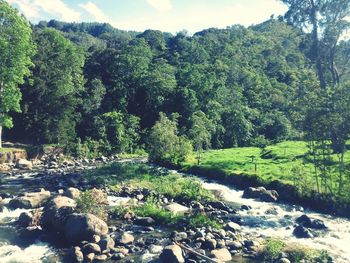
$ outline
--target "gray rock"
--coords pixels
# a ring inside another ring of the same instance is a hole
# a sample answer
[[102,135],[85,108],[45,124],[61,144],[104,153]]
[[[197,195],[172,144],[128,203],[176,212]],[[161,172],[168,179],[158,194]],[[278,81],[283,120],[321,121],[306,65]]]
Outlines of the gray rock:
[[70,187],[64,191],[63,195],[72,199],[76,199],[79,198],[80,194],[80,190],[76,188],[72,187]]
[[164,263],[183,263],[185,262],[184,257],[183,257],[181,248],[177,245],[170,245],[166,247],[165,247],[163,251],[160,256],[160,261]]
[[124,234],[123,232],[118,241],[118,243],[119,243],[123,245],[132,244],[134,240],[134,236],[128,233],[124,232]]
[[33,166],[32,162],[25,159],[18,159],[16,163],[16,167],[20,169],[30,170],[34,167]]
[[289,259],[287,258],[283,258],[279,259],[276,261],[274,262],[277,263],[291,263]]
[[225,248],[220,248],[222,249],[216,249],[211,251],[210,256],[211,257],[215,259],[220,262],[224,262],[231,261],[232,259],[232,257],[229,251]]
[[91,240],[94,235],[106,235],[108,232],[108,227],[106,223],[102,220],[91,214],[82,214],[74,213],[69,215],[64,228],[64,232],[65,236],[69,242],[74,243],[84,240]]
[[105,238],[103,238],[101,239],[99,243],[98,243],[102,251],[107,251],[113,249],[115,245],[115,241],[110,237],[109,236]]
[[32,222],[32,218],[33,216],[31,212],[22,212],[19,217],[17,221],[18,225],[22,227],[28,227]]
[[107,260],[108,256],[107,258],[107,255],[103,254],[101,255],[95,255],[94,260],[95,261],[103,261]]
[[185,206],[181,205],[177,203],[174,203],[170,204],[166,206],[165,205],[165,209],[175,214],[179,214],[184,213],[190,210],[189,209],[189,208]]
[[80,248],[81,247],[74,247],[72,251],[72,256],[76,263],[77,262],[83,262],[84,258],[84,256]]
[[57,196],[51,200],[45,205],[42,217],[43,224],[47,226],[51,226],[55,228],[55,229],[59,231],[63,231],[65,226],[66,221],[69,215],[71,215],[74,211],[75,206],[76,208],[76,204],[74,200],[70,198],[63,196]]
[[13,209],[21,208],[28,209],[38,208],[42,206],[50,197],[50,192],[43,189],[42,188],[40,192],[33,192],[25,193],[24,196],[21,196],[11,200],[9,203],[9,207]]
[[214,239],[206,238],[206,239],[202,246],[203,248],[211,250],[215,249],[217,245],[217,241]]
[[148,226],[153,225],[155,224],[155,220],[150,217],[137,217],[134,222],[135,224],[144,226]]
[[250,187],[246,189],[245,189],[243,194],[243,198],[252,198],[259,199],[263,201],[269,202],[273,202],[277,201],[279,196],[276,190],[267,190],[263,187],[259,187],[255,188],[254,187]]
[[237,241],[228,240],[227,242],[226,240],[226,246],[230,248],[232,250],[239,250],[243,247],[241,242]]
[[232,222],[228,222],[230,223],[227,223],[225,227],[227,229],[225,230],[233,231],[235,233],[239,232],[241,230],[241,226],[236,223]]
[[81,248],[81,249],[84,254],[95,253],[95,254],[99,254],[101,253],[101,249],[99,245],[94,243],[89,243],[85,245]]
[[313,238],[313,235],[310,230],[305,227],[301,225],[297,226],[293,231],[294,236],[296,236],[298,238]]

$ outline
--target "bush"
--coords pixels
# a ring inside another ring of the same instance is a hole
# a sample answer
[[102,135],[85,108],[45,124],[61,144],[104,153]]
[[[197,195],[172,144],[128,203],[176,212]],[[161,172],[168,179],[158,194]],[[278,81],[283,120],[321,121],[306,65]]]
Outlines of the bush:
[[277,259],[279,255],[282,251],[285,246],[286,246],[284,242],[278,239],[274,239],[270,238],[272,239],[268,239],[263,250],[262,254],[265,261],[273,261]]
[[216,229],[221,229],[222,227],[222,226],[216,219],[208,217],[207,215],[203,214],[198,214],[190,216],[189,221],[189,226],[196,228],[201,227],[212,227]]
[[76,200],[77,206],[76,208],[78,212],[83,213],[90,213],[98,217],[103,220],[107,220],[107,212],[105,207],[106,203],[106,195],[102,193],[102,191],[95,189],[91,189],[93,190],[89,190],[82,192],[81,192],[80,196]]

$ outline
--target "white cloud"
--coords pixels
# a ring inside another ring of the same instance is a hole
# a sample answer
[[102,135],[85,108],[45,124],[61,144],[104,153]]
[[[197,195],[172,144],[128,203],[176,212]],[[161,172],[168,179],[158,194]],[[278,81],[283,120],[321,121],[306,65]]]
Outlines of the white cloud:
[[245,1],[243,0],[238,3],[234,3],[230,5],[220,6],[214,9],[204,4],[199,6],[194,6],[190,8],[184,8],[178,12],[160,13],[156,15],[147,15],[131,19],[130,20],[118,21],[119,28],[124,29],[142,31],[146,29],[156,29],[174,33],[186,28],[190,33],[194,33],[203,29],[211,27],[225,28],[235,24],[240,24],[247,26],[260,23],[268,19],[273,14],[277,15],[284,14],[288,8],[277,0],[267,0]]
[[172,9],[172,5],[170,0],[147,0],[148,3],[154,8],[158,11],[163,12],[164,12],[168,11]]
[[27,18],[31,20],[35,20],[42,19],[44,14],[50,18],[60,19],[69,22],[76,22],[81,20],[81,14],[78,12],[72,9],[68,6],[61,0],[8,0],[9,3],[19,8],[19,9]]
[[104,23],[109,23],[113,25],[115,23],[106,15],[105,15],[103,11],[97,6],[94,3],[90,2],[86,2],[88,3],[78,5],[81,7],[88,13],[93,16],[94,20],[94,21]]

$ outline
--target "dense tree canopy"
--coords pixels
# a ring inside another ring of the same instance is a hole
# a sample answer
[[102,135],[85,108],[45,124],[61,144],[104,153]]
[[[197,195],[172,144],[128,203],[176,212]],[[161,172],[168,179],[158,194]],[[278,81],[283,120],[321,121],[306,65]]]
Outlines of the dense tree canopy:
[[1,145],[2,126],[3,127],[11,128],[13,125],[11,116],[9,114],[10,111],[20,112],[20,106],[21,94],[18,85],[24,82],[24,77],[30,74],[29,68],[32,64],[30,59],[34,52],[34,46],[32,40],[31,29],[28,22],[18,14],[16,10],[11,7],[4,1],[0,0],[0,149]]

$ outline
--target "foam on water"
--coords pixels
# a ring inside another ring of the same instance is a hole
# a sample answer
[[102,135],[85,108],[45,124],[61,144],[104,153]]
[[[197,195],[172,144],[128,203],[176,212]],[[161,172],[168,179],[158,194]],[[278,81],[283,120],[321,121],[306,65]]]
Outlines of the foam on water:
[[40,263],[44,261],[42,260],[48,256],[53,255],[51,248],[45,243],[38,242],[33,244],[28,247],[23,249],[15,245],[11,245],[7,244],[1,245],[0,243],[0,261],[3,263]]
[[26,209],[20,209],[10,210],[6,207],[4,207],[2,212],[0,214],[0,224],[9,223],[16,221],[22,212],[27,212],[32,210]]
[[[248,211],[239,211],[239,215],[243,218],[243,224],[242,231],[252,236],[277,237],[289,242],[293,242],[313,248],[318,249],[326,249],[334,258],[335,262],[350,262],[350,220],[333,216],[322,214],[307,210],[303,212],[294,206],[286,204],[280,204],[263,202],[252,199],[248,199],[242,198],[243,192],[217,183],[203,182],[204,188],[211,190],[221,190],[224,200],[240,204],[250,205],[252,209]],[[311,217],[319,219],[323,221],[329,230],[320,234],[320,236],[308,239],[298,239],[294,237],[293,232],[295,221],[301,214],[306,214]],[[277,212],[275,213],[269,213],[270,210]]]

